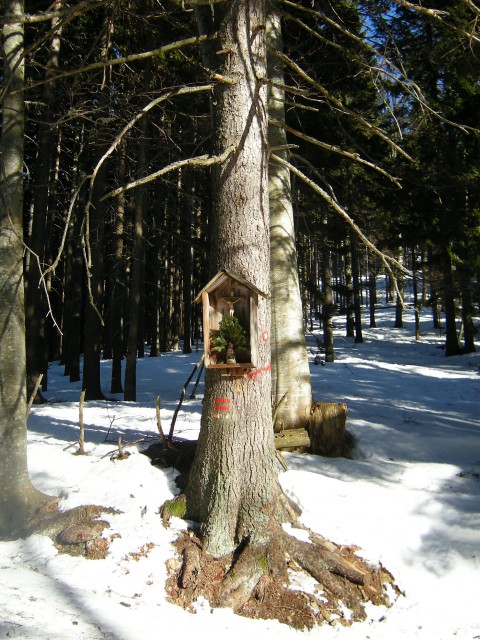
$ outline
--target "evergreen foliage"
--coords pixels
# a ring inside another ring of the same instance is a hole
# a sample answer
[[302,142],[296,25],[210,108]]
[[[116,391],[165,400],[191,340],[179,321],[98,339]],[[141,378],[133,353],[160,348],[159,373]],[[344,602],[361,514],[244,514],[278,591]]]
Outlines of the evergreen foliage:
[[244,349],[247,345],[247,339],[246,332],[237,317],[229,314],[228,314],[223,317],[218,330],[212,332],[212,337],[211,341],[212,345],[212,351],[217,352],[226,351],[230,342],[233,346],[233,349]]

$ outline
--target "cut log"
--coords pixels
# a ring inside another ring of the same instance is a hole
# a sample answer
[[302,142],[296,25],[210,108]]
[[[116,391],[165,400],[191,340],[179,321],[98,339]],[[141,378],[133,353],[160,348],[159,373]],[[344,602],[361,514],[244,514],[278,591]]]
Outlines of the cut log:
[[306,429],[289,429],[275,434],[275,448],[278,449],[303,448],[310,448],[310,438]]
[[310,439],[311,453],[319,455],[331,457],[346,456],[350,446],[348,434],[346,430],[347,404],[339,403],[318,402],[313,404],[308,425],[308,432]]

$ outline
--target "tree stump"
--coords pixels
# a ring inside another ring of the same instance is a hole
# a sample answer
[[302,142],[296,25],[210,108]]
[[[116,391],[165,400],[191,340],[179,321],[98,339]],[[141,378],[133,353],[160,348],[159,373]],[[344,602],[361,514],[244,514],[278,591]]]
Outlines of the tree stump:
[[309,423],[307,427],[310,439],[310,449],[311,453],[328,457],[348,457],[351,444],[351,438],[346,429],[347,405],[343,403],[315,402],[312,406]]

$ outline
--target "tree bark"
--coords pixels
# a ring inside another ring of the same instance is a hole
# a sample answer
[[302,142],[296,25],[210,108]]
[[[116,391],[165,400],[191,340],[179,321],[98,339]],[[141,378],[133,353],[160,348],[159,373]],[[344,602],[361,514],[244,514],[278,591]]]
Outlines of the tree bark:
[[0,449],[1,453],[0,476],[0,536],[7,536],[23,525],[26,515],[46,497],[33,488],[28,475],[26,438],[27,434],[26,369],[24,294],[23,271],[23,180],[24,130],[24,67],[23,56],[24,28],[21,20],[24,13],[24,0],[4,0],[4,17],[14,20],[3,25],[3,73],[4,85],[7,89],[2,106],[2,130],[0,144],[0,358]]
[[[278,410],[274,427],[276,431],[293,428],[304,428],[307,424],[312,402],[312,393],[299,284],[292,198],[289,171],[282,165],[270,161],[269,173],[271,288],[272,323],[271,328],[272,374],[272,402],[276,407],[286,393],[287,397]],[[269,117],[281,123],[285,123],[284,92],[279,86],[284,84],[284,71],[282,62],[273,54],[268,56],[268,75],[271,82],[269,93]],[[280,14],[276,3],[272,3],[267,22],[267,42],[270,50],[283,50]],[[270,125],[268,131],[269,146],[277,148],[288,144],[284,128]],[[282,157],[289,157],[286,149],[275,151]]]
[[413,294],[414,306],[415,328],[415,338],[417,341],[420,340],[420,316],[421,302],[418,293],[418,287],[417,264],[417,258],[415,248],[412,248],[412,261],[413,283]]
[[[402,300],[404,292],[404,281],[403,274],[398,270],[396,274],[396,278],[398,291],[396,293],[395,318],[394,328],[403,328],[403,302]],[[403,253],[400,249],[398,253],[397,260],[401,263],[403,263]]]
[[[85,400],[94,400],[103,399],[104,395],[101,388],[100,365],[101,355],[102,321],[104,290],[104,275],[103,271],[104,257],[105,204],[100,200],[105,193],[105,187],[107,163],[103,163],[95,179],[91,196],[91,206],[89,210],[89,233],[87,239],[91,254],[91,263],[88,267],[90,273],[86,276],[90,279],[90,296],[86,303],[84,333],[84,359],[82,389],[86,391]],[[98,157],[102,155],[101,150]]]
[[182,284],[183,304],[183,353],[187,354],[192,352],[192,312],[193,300],[192,289],[193,267],[193,250],[191,245],[194,213],[194,208],[195,192],[193,176],[188,176],[191,186],[183,200],[182,236],[185,242],[183,253],[183,280]]
[[355,313],[354,294],[352,268],[352,253],[350,244],[348,241],[345,245],[344,267],[345,271],[345,302],[346,324],[346,337],[355,337]]
[[359,264],[358,247],[357,245],[358,241],[353,231],[350,231],[350,243],[352,262],[353,293],[355,326],[355,343],[363,343],[362,322],[361,302],[360,295],[360,287],[361,289]]
[[[325,352],[325,362],[334,362],[334,339],[333,322],[334,308],[332,284],[331,252],[327,235],[325,234],[322,247],[322,271],[323,293],[323,308],[322,312],[323,320],[323,337]],[[328,229],[328,214],[324,215],[324,228]]]
[[[48,353],[46,344],[45,321],[47,307],[44,288],[41,284],[42,271],[45,265],[46,244],[49,240],[48,228],[50,176],[53,154],[55,147],[55,130],[48,120],[53,119],[55,96],[54,83],[49,80],[58,67],[58,60],[61,40],[58,28],[58,18],[53,18],[52,23],[53,36],[50,45],[50,53],[46,68],[46,82],[43,94],[43,106],[38,133],[38,151],[35,163],[32,191],[33,195],[33,213],[30,237],[26,240],[31,251],[25,271],[25,317],[27,372],[27,394],[29,398],[36,387],[36,383],[40,375],[46,376],[47,362]],[[37,390],[34,402],[45,402],[41,392]],[[62,0],[56,0],[54,9],[61,9]]]
[[474,307],[472,297],[472,288],[468,274],[464,274],[462,290],[462,320],[464,328],[464,336],[463,353],[472,353],[476,351],[475,342],[475,327],[473,319],[474,315]]
[[[114,239],[114,263],[111,278],[110,313],[110,321],[112,352],[111,393],[123,393],[122,378],[122,362],[124,354],[123,347],[123,313],[125,289],[124,266],[124,235],[125,201],[124,194],[119,194],[117,202]],[[120,185],[125,181],[126,157],[126,144],[123,140],[119,148],[118,163],[118,176]]]
[[[219,72],[235,82],[216,87],[213,103],[213,123],[217,154],[233,148],[232,156],[213,170],[213,245],[211,262],[214,272],[224,268],[232,270],[251,282],[262,291],[269,292],[269,213],[268,206],[265,37],[265,4],[263,0],[234,0],[219,8],[220,23],[216,45]],[[218,370],[207,369],[199,443],[186,489],[187,516],[200,521],[206,550],[213,556],[221,556],[231,551],[243,540],[258,541],[267,534],[266,530],[275,513],[280,512],[279,503],[282,494],[276,474],[271,409],[270,346],[266,338],[270,329],[270,300],[260,296],[258,306],[258,330],[260,334],[257,374],[243,378],[222,377]],[[215,401],[221,398],[230,400],[230,411],[215,411]]]
[[443,284],[443,288],[445,315],[445,322],[446,326],[445,333],[445,356],[461,355],[462,350],[459,344],[456,325],[456,313],[454,289],[454,283],[452,269],[451,257],[446,246],[442,251]]
[[[142,185],[137,190],[135,204],[134,235],[131,276],[130,299],[129,310],[130,308],[125,379],[125,387],[124,400],[129,401],[136,401],[136,369],[139,334],[139,321],[140,305],[144,256],[144,214],[146,206],[146,186]],[[146,162],[145,147],[146,141],[143,135],[139,148],[139,158],[140,174],[145,170]],[[142,130],[145,134],[147,122],[144,115]]]

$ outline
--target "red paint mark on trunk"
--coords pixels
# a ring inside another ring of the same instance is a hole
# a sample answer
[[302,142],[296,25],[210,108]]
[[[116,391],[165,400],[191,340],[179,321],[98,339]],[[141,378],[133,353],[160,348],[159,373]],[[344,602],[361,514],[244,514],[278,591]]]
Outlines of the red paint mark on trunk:
[[214,398],[214,404],[213,408],[214,412],[214,418],[228,418],[229,416],[231,400],[230,398]]
[[261,368],[256,369],[251,372],[247,374],[248,379],[252,380],[253,379],[262,374],[270,371],[271,369],[271,364],[270,361],[267,365]]

